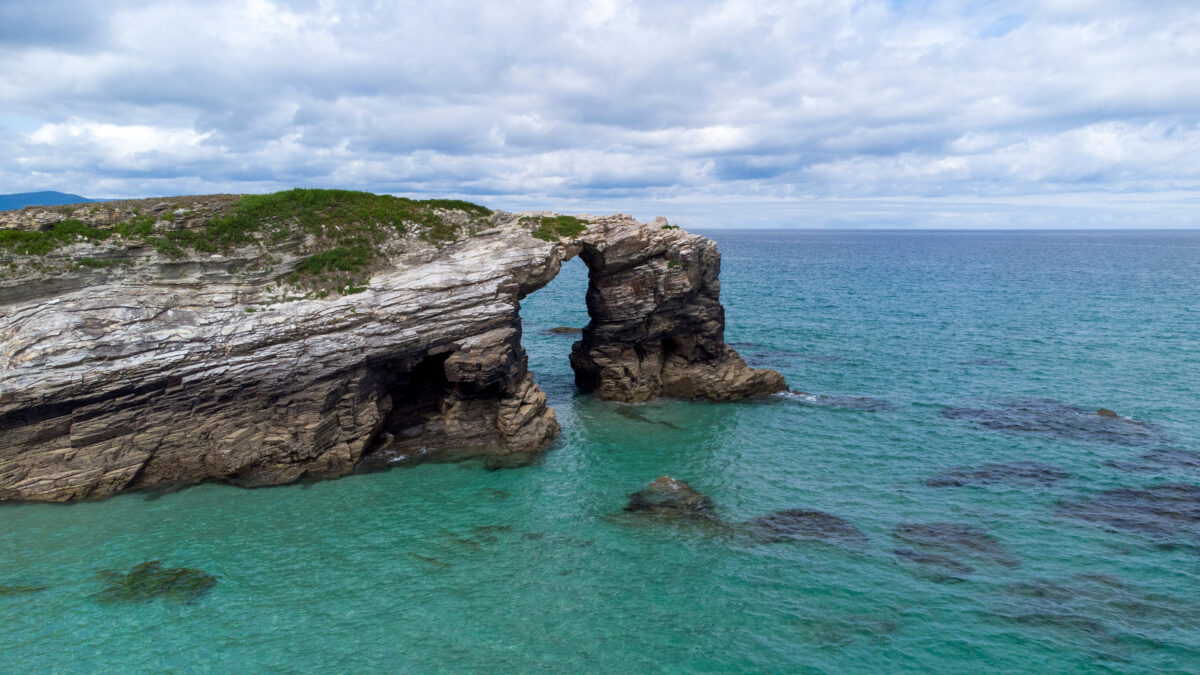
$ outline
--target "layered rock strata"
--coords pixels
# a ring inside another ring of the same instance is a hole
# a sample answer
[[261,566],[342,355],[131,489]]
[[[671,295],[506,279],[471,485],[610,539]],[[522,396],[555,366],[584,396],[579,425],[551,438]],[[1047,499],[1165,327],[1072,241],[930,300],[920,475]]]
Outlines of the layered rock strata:
[[[529,217],[495,212],[485,226],[450,245],[410,241],[373,273],[365,291],[331,297],[290,297],[279,289],[297,262],[288,252],[292,241],[176,260],[133,244],[109,241],[73,243],[49,256],[67,262],[122,257],[122,265],[60,265],[61,274],[32,269],[0,280],[0,500],[64,501],[105,496],[124,490],[215,479],[251,486],[280,484],[425,458],[486,457],[500,461],[527,457],[548,447],[560,428],[529,370],[521,343],[520,299],[553,280],[563,261],[580,254],[592,277],[586,300],[592,319],[570,356],[580,388],[607,399],[635,402],[658,396],[726,400],[772,393],[786,388],[779,373],[750,369],[723,340],[723,310],[719,302],[719,254],[713,241],[658,222],[643,225],[626,216],[591,218],[580,235],[547,241],[532,237]],[[8,228],[44,228],[56,212],[29,209],[2,215]],[[13,259],[0,250],[0,265]]]

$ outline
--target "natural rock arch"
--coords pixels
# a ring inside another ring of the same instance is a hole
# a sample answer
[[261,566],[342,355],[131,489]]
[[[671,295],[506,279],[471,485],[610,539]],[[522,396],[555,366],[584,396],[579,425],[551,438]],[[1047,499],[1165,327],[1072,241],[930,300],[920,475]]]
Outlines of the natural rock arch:
[[247,274],[188,284],[147,271],[132,287],[127,276],[108,277],[89,288],[62,292],[51,303],[36,297],[1,308],[0,434],[0,499],[66,501],[163,484],[218,479],[245,485],[269,485],[432,457],[520,461],[548,447],[560,428],[531,374],[521,342],[520,299],[551,282],[564,261],[579,255],[590,270],[586,302],[591,320],[570,355],[579,388],[606,399],[635,402],[661,396],[726,400],[771,393],[786,388],[777,372],[750,369],[723,340],[724,314],[719,299],[720,255],[714,242],[658,221],[644,225],[625,215],[593,219],[576,239],[554,241],[534,239],[523,219],[514,216],[448,247],[415,249],[372,277],[367,291],[330,300],[290,301],[254,313],[246,310],[265,284]]

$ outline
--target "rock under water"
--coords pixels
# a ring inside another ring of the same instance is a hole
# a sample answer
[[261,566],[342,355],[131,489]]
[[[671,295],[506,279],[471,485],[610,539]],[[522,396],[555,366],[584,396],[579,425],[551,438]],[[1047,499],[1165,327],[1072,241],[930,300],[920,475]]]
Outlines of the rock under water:
[[1165,483],[1142,488],[1120,488],[1106,491],[1093,498],[1059,504],[1059,512],[1066,516],[1104,525],[1119,530],[1143,534],[1166,540],[1186,539],[1191,544],[1200,534],[1200,486],[1187,483]]
[[634,420],[639,422],[661,426],[681,432],[683,428],[669,421],[657,420],[652,419],[633,406],[627,405],[616,404],[615,410],[617,414],[628,419]]
[[868,539],[863,532],[847,521],[837,516],[820,511],[805,509],[787,509],[749,520],[739,526],[739,530],[760,543],[774,543],[786,541],[823,541],[854,548],[866,547]]
[[892,410],[894,406],[888,402],[877,398],[862,396],[845,396],[819,395],[791,389],[786,395],[789,399],[801,404],[827,408],[875,412]]
[[1105,461],[1104,465],[1124,471],[1136,473],[1158,473],[1176,470],[1191,472],[1200,470],[1200,453],[1188,450],[1172,449],[1159,449],[1141,455],[1138,461],[1112,460]]
[[1069,477],[1068,473],[1055,467],[1036,462],[1025,461],[1005,464],[989,464],[976,467],[963,467],[951,469],[935,475],[926,480],[925,485],[933,487],[955,487],[999,483],[1030,485],[1051,485]]
[[129,572],[101,571],[100,576],[108,585],[93,596],[100,600],[111,603],[146,602],[159,599],[184,604],[194,602],[214,587],[218,581],[216,577],[201,570],[186,568],[162,568],[160,561],[149,561],[134,566]]
[[1122,417],[1105,409],[1091,411],[1060,403],[1051,399],[1026,398],[1013,400],[998,408],[987,409],[965,408],[946,408],[940,412],[945,418],[969,420],[984,428],[1014,435],[1031,434],[1071,440],[1110,443],[1134,446],[1144,445],[1164,441],[1164,435],[1156,428],[1146,423]]
[[[591,270],[585,302],[591,319],[570,353],[578,388],[601,398],[631,403],[660,397],[722,401],[771,394],[787,387],[776,371],[751,369],[724,340],[724,310],[719,299],[720,252],[708,238],[624,216],[575,219],[578,230],[561,233],[545,228],[541,215],[462,210],[452,202],[437,212],[448,232],[419,234],[415,223],[393,230],[362,284],[305,293],[292,280],[326,258],[300,255],[307,235],[280,221],[271,237],[201,250],[153,246],[112,233],[51,251],[0,282],[0,500],[71,501],[162,485],[218,480],[245,486],[275,485],[423,461],[485,457],[490,466],[520,465],[552,445],[560,424],[527,367],[519,310],[521,298],[551,282],[565,260],[579,255]],[[237,198],[217,196],[109,203],[74,209],[36,209],[0,214],[0,225],[26,232],[69,218],[116,233],[120,219],[163,213],[149,230],[202,236],[207,218],[231,214]],[[0,264],[30,256],[0,247]]]
[[44,585],[0,585],[0,596],[4,596],[25,595],[44,591],[49,588]]
[[705,532],[752,544],[773,544],[785,542],[827,543],[854,550],[864,550],[869,542],[865,534],[851,523],[835,515],[817,510],[797,508],[778,511],[741,522],[724,521],[717,512],[713,501],[684,482],[662,475],[642,490],[631,494],[623,512],[679,523],[699,524]]
[[898,560],[918,566],[923,570],[932,574],[935,581],[943,582],[950,581],[962,581],[964,577],[973,573],[975,568],[947,556],[903,548],[898,548],[893,551]]
[[1002,588],[1002,595],[994,600],[990,614],[1003,622],[1058,631],[1074,642],[1087,641],[1108,652],[1121,647],[1131,637],[1180,628],[1194,629],[1198,608],[1176,597],[1149,591],[1127,581],[1107,574],[1081,573],[1062,578],[1039,578],[1012,583]]
[[924,552],[932,551],[1010,567],[1018,566],[1017,562],[1009,556],[996,538],[977,527],[968,524],[949,522],[936,522],[916,524],[900,524],[893,529],[893,538],[899,543],[916,550]]

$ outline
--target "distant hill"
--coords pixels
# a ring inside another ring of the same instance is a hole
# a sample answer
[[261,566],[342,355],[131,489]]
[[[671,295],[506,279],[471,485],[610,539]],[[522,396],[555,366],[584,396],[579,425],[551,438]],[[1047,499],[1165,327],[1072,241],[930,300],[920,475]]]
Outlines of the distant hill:
[[0,195],[0,211],[20,209],[26,206],[50,206],[101,201],[87,198],[77,195],[53,191],[33,192]]

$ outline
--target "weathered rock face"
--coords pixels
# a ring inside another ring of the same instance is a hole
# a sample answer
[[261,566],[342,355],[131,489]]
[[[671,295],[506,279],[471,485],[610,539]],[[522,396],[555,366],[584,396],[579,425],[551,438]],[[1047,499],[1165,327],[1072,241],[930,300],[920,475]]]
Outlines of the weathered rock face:
[[592,273],[586,300],[591,322],[583,331],[582,339],[574,344],[571,359],[578,387],[606,399],[635,402],[658,397],[728,400],[768,394],[786,389],[782,376],[771,370],[752,370],[724,340],[724,310],[719,301],[720,255],[715,243],[705,238],[669,229],[664,218],[647,227],[630,227],[615,223],[599,228],[600,238],[584,237],[581,255]]
[[[592,272],[587,303],[592,320],[570,356],[580,387],[607,399],[634,402],[657,396],[727,400],[784,390],[783,378],[774,371],[751,370],[724,341],[717,246],[703,237],[622,216],[592,219],[578,238],[543,241],[530,236],[530,227],[517,215],[496,213],[490,227],[445,247],[412,243],[371,277],[366,291],[329,299],[298,299],[279,294],[278,282],[290,271],[286,248],[254,248],[178,261],[139,247],[135,263],[83,268],[56,276],[30,273],[0,282],[0,500],[74,500],[156,485],[218,479],[250,486],[279,484],[425,458],[522,457],[546,449],[560,428],[526,365],[518,300],[554,279],[563,261],[580,254]],[[70,259],[112,258],[114,243],[74,243],[53,255]],[[5,215],[7,226],[36,228],[54,216],[30,209]],[[271,259],[269,275],[254,261]]]

